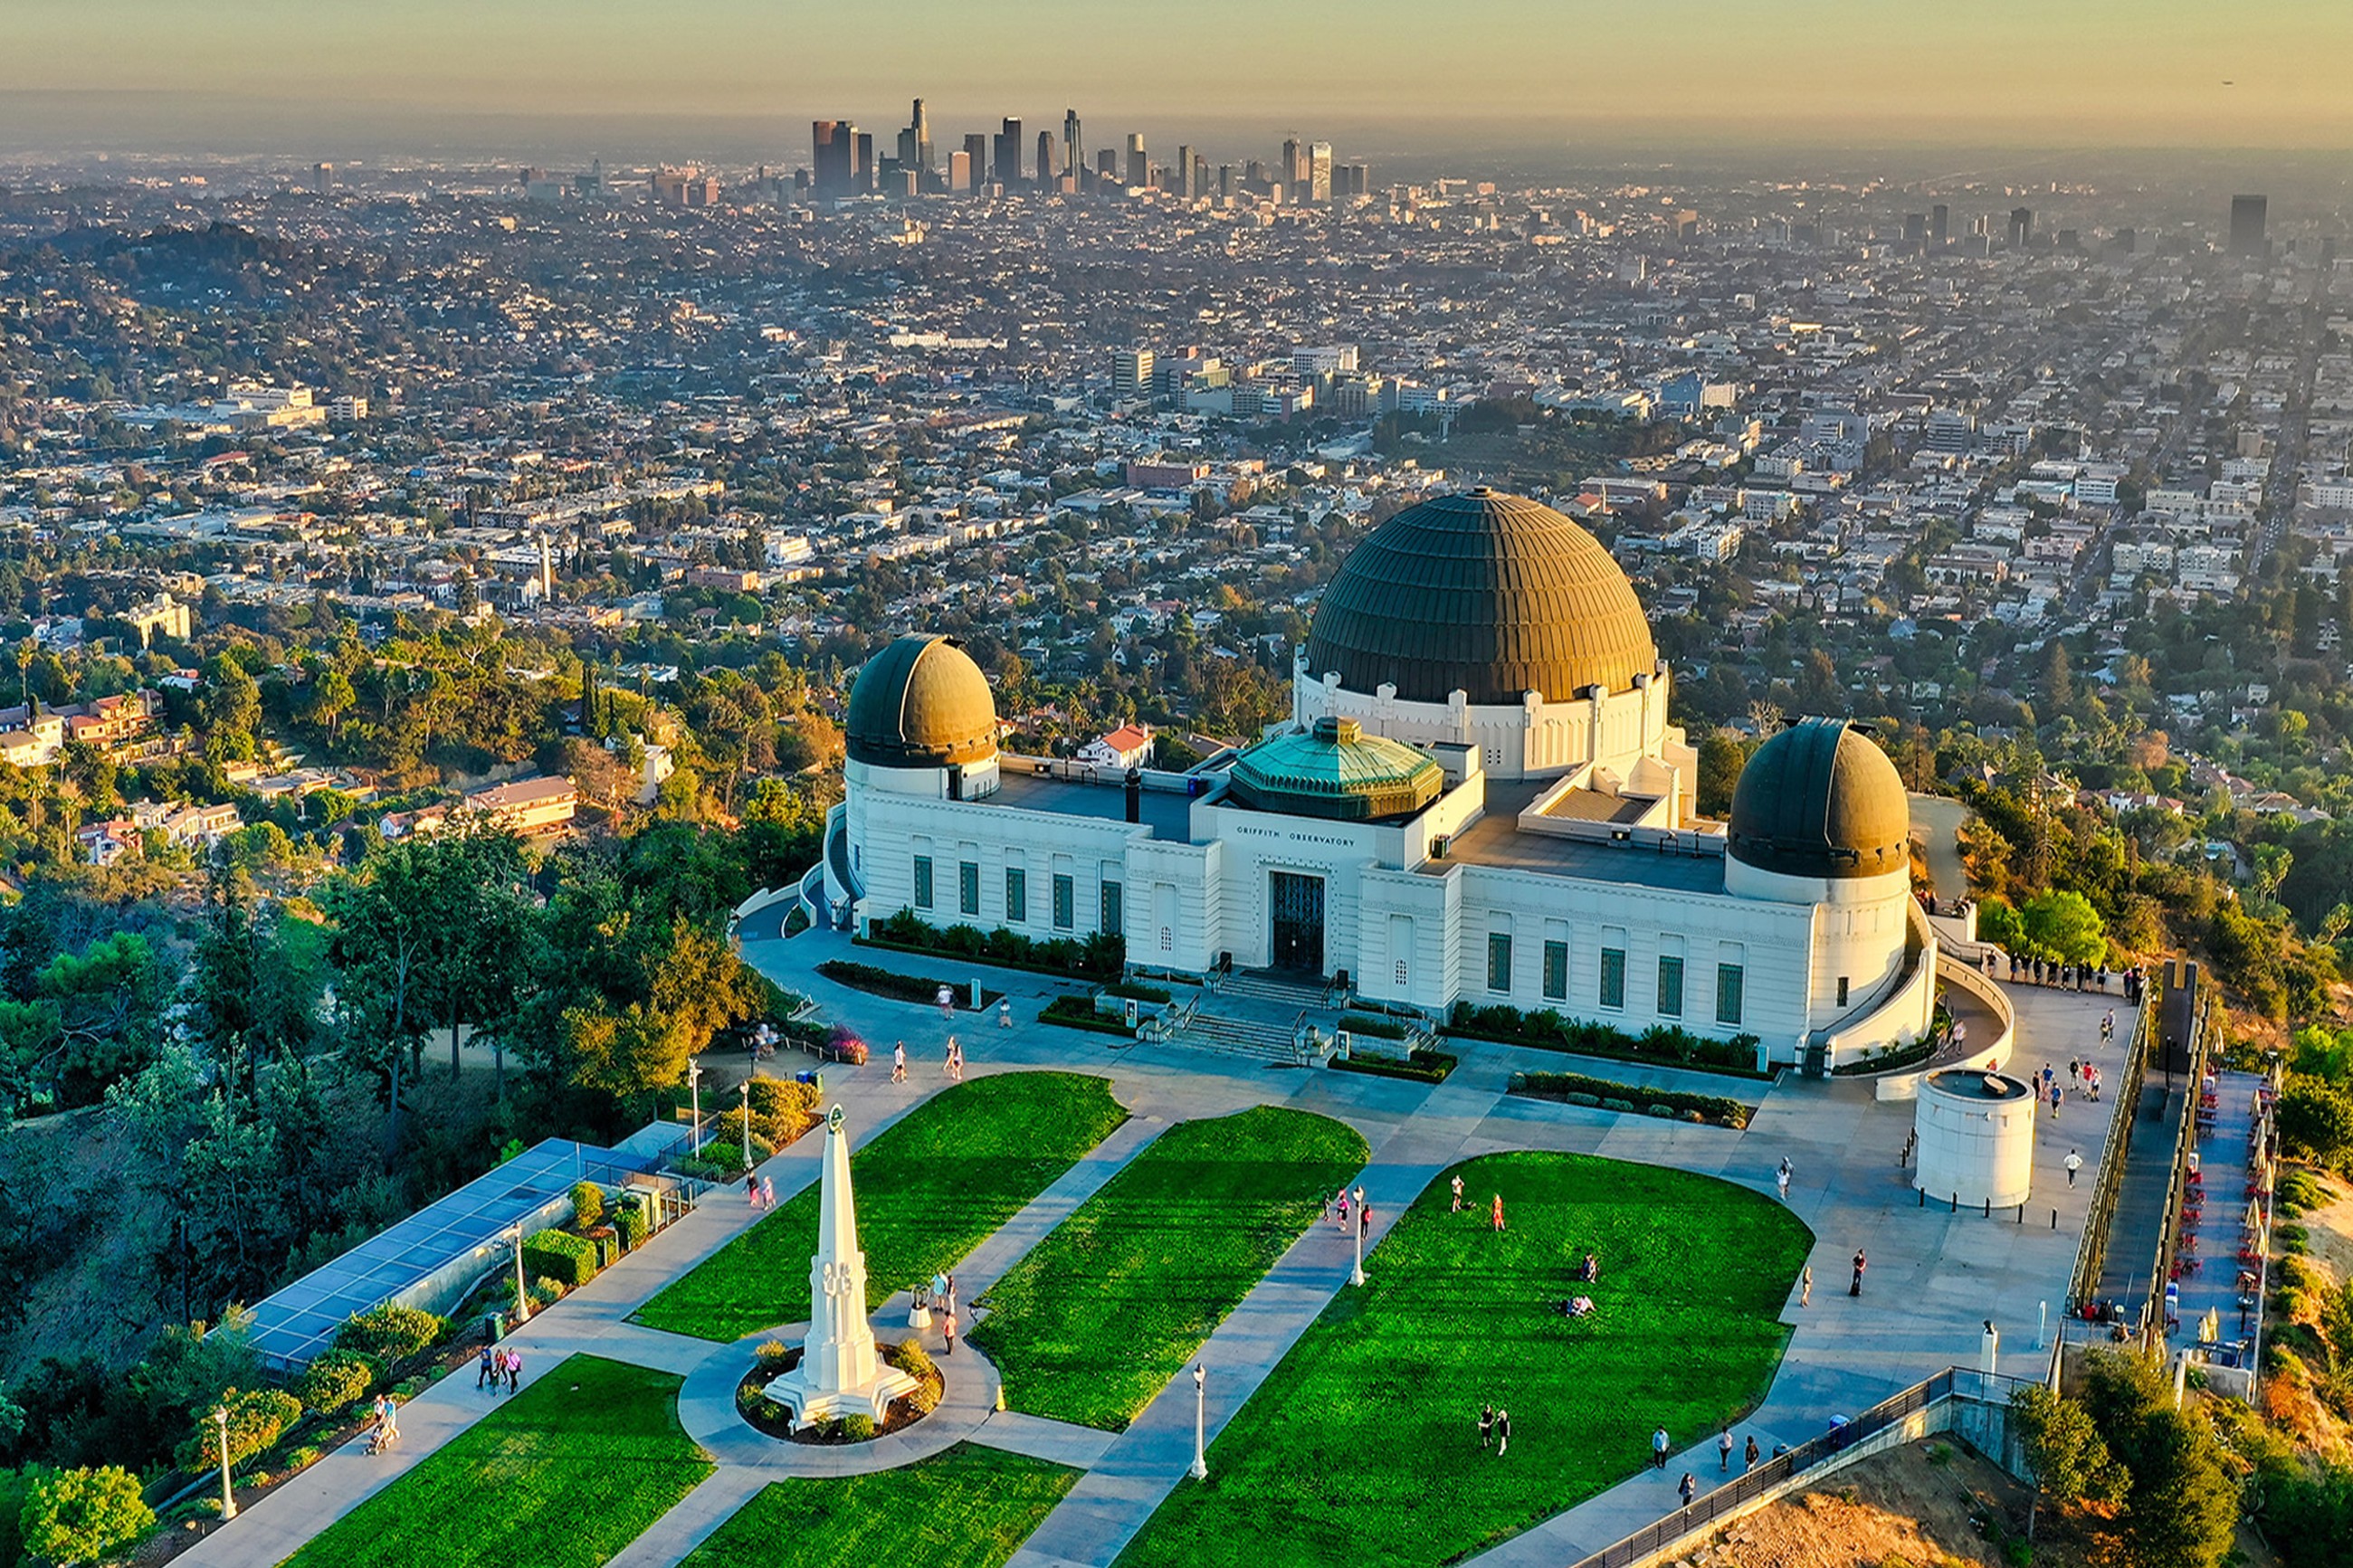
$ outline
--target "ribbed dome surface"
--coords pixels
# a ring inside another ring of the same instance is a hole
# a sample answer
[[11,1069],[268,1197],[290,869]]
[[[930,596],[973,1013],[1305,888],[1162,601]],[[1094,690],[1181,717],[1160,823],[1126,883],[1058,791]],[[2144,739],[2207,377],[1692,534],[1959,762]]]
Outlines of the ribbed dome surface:
[[846,752],[852,760],[882,767],[942,767],[984,761],[997,752],[997,719],[986,677],[958,642],[945,637],[910,635],[896,639],[860,668],[853,685],[845,721]]
[[1516,704],[1528,690],[1559,702],[1599,682],[1618,692],[1655,670],[1659,658],[1648,621],[1628,579],[1598,541],[1567,517],[1535,501],[1483,489],[1425,500],[1375,529],[1347,557],[1319,604],[1306,644],[1310,676],[1337,671],[1344,689],[1368,695],[1391,683],[1402,700],[1441,703],[1459,689],[1476,705]]
[[1430,804],[1443,790],[1443,769],[1427,754],[1395,740],[1363,735],[1355,720],[1320,718],[1311,730],[1280,734],[1248,748],[1233,765],[1229,773],[1231,792],[1240,803],[1259,810],[1335,820],[1368,820],[1409,815]]
[[1731,856],[1757,869],[1798,877],[1837,879],[1866,877],[1908,868],[1909,805],[1906,791],[1893,764],[1866,731],[1844,720],[1809,718],[1770,738],[1749,758],[1737,781],[1727,826],[1727,847]]

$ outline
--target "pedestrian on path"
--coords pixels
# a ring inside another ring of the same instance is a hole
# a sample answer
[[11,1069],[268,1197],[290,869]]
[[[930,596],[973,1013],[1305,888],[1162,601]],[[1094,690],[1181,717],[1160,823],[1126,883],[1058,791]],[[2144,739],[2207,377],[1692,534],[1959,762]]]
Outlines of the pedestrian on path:
[[943,1068],[944,1076],[952,1079],[955,1076],[958,1044],[956,1037],[953,1033],[946,1037]]
[[1852,1258],[1852,1273],[1850,1293],[1851,1297],[1860,1297],[1867,1259],[1863,1249],[1858,1248]]
[[2101,1039],[2104,1045],[2113,1042],[2116,1030],[2116,1016],[2114,1010],[2110,1009],[2105,1014],[2101,1026]]
[[522,1358],[519,1350],[511,1350],[507,1356],[507,1377],[509,1393],[512,1394],[518,1391],[522,1364]]
[[1753,1433],[1747,1436],[1744,1452],[1745,1462],[1744,1474],[1752,1470],[1760,1455],[1759,1446]]
[[759,1178],[756,1172],[747,1172],[746,1184],[747,1205],[756,1210],[760,1204]]
[[1662,1426],[1654,1431],[1651,1442],[1653,1457],[1653,1468],[1663,1470],[1667,1465],[1671,1444],[1667,1430]]
[[950,1356],[954,1354],[958,1328],[958,1320],[954,1309],[950,1308],[942,1317],[942,1328],[944,1342],[944,1354]]
[[1347,1187],[1344,1184],[1337,1196],[1337,1228],[1341,1234],[1346,1234],[1348,1223],[1349,1206],[1349,1194]]
[[487,1342],[481,1349],[478,1365],[477,1390],[480,1390],[488,1384],[492,1377],[494,1362],[494,1348]]
[[1009,1030],[1013,1026],[1012,1015],[1009,998],[1001,998],[998,1010],[998,1026],[1001,1030]]
[[1793,1173],[1789,1161],[1785,1156],[1778,1168],[1776,1178],[1779,1199],[1786,1205],[1788,1201]]
[[1478,1424],[1480,1441],[1482,1450],[1488,1448],[1492,1443],[1495,1415],[1492,1403],[1482,1405]]
[[2052,1116],[2054,1121],[2058,1119],[2061,1108],[2063,1093],[2063,1088],[2055,1083],[2050,1087],[2049,1095]]
[[765,1175],[761,1179],[762,1194],[761,1206],[765,1209],[774,1207],[776,1201],[776,1194],[773,1177]]
[[951,1058],[952,1075],[954,1081],[960,1083],[964,1080],[965,1062],[965,1053],[962,1046],[951,1039],[952,1055]]
[[1718,1443],[1720,1464],[1720,1472],[1728,1473],[1729,1460],[1735,1447],[1735,1443],[1730,1434],[1727,1424],[1720,1429]]
[[2068,1185],[2072,1188],[2076,1184],[2078,1173],[2084,1163],[2079,1152],[2072,1148],[2063,1162]]
[[1493,1230],[1499,1235],[1506,1229],[1504,1203],[1499,1192],[1493,1196],[1491,1207],[1491,1218]]
[[953,992],[949,986],[943,984],[937,988],[935,999],[944,1021],[952,1021],[955,1010]]
[[904,1084],[907,1080],[905,1043],[902,1040],[894,1045],[892,1071],[891,1082],[894,1084]]
[[1452,1177],[1451,1183],[1451,1212],[1458,1213],[1462,1211],[1464,1185],[1461,1173],[1457,1172]]
[[1361,1238],[1368,1241],[1371,1220],[1369,1205],[1360,1205],[1358,1211],[1359,1234]]
[[1799,1305],[1801,1309],[1810,1307],[1810,1289],[1813,1281],[1810,1263],[1801,1269]]
[[946,1286],[945,1298],[949,1313],[953,1316],[957,1311],[957,1287],[954,1274],[949,1274],[946,1278]]
[[1497,1413],[1496,1427],[1498,1441],[1496,1452],[1499,1458],[1507,1450],[1511,1431],[1511,1421],[1507,1409]]
[[1683,1510],[1688,1510],[1694,1502],[1697,1489],[1696,1477],[1690,1472],[1686,1471],[1677,1485]]

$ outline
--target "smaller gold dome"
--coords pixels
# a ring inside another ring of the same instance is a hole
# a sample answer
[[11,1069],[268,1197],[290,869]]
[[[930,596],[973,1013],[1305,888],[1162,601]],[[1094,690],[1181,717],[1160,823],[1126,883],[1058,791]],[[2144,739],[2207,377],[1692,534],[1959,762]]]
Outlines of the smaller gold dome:
[[875,766],[896,768],[947,767],[986,761],[997,753],[998,720],[986,677],[958,642],[946,637],[913,634],[896,639],[861,667],[852,687],[845,724],[847,753],[851,760]]

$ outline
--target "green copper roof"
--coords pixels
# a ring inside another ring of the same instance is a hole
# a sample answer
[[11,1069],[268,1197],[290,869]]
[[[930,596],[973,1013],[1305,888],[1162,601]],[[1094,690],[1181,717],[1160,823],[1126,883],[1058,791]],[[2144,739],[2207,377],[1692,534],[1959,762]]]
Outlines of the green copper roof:
[[1249,748],[1232,766],[1230,789],[1240,804],[1262,811],[1336,820],[1367,820],[1411,815],[1434,801],[1443,789],[1443,770],[1428,754],[1386,738],[1364,736],[1353,719],[1318,719],[1313,730],[1278,735]]

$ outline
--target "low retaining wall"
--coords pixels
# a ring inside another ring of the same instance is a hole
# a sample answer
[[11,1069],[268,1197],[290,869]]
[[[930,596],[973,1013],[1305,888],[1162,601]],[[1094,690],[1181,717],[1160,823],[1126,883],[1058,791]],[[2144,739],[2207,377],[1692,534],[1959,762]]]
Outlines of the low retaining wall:
[[[1973,1041],[1967,1059],[1971,1065],[1989,1064],[1997,1071],[2006,1065],[2015,1047],[2015,1013],[2001,987],[1964,959],[1939,949],[1936,972],[1938,982],[1967,992],[1991,1011],[2001,1025],[1995,1037],[1981,1048]],[[1882,1102],[1916,1100],[1922,1081],[1932,1072],[1958,1063],[1932,1061],[1904,1071],[1887,1073],[1874,1080],[1874,1098]]]

